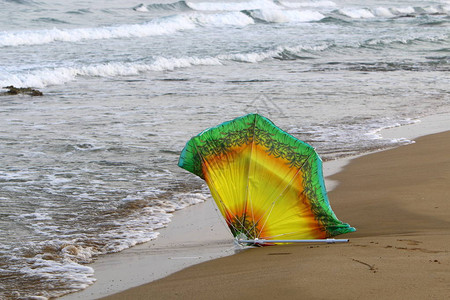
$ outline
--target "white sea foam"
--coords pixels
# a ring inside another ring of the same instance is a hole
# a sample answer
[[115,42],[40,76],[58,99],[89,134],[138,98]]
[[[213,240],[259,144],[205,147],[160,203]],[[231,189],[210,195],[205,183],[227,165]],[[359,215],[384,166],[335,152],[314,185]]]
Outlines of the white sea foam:
[[270,9],[259,9],[250,11],[250,15],[254,18],[262,20],[267,22],[274,23],[299,22],[307,22],[322,20],[325,16],[320,13],[315,11],[308,11],[310,10],[302,11],[292,10]]
[[386,45],[398,43],[401,44],[409,44],[418,41],[440,42],[448,40],[449,36],[448,34],[441,34],[443,35],[425,37],[407,36],[395,38],[386,37],[378,39],[370,39],[363,43],[366,45]]
[[[151,202],[151,206],[144,207],[134,218],[121,221],[117,220],[115,225],[122,229],[119,231],[111,231],[99,235],[101,239],[109,240],[109,244],[105,247],[104,251],[109,252],[118,252],[133,246],[137,244],[146,242],[155,239],[159,234],[156,230],[165,227],[171,221],[172,213],[176,211],[198,203],[204,202],[206,198],[202,193],[181,193],[173,195],[171,199],[155,199]],[[133,197],[128,197],[122,200],[129,205],[134,201],[139,201],[139,198],[134,200]],[[124,233],[123,228],[129,229]]]
[[27,295],[26,299],[37,299],[38,296],[40,300],[50,296],[60,296],[68,292],[83,289],[94,283],[95,281],[93,268],[80,264],[80,262],[89,262],[96,251],[89,247],[83,247],[74,245],[64,241],[48,241],[50,242],[32,243],[28,243],[27,248],[29,252],[33,249],[41,249],[34,255],[26,258],[21,262],[24,264],[16,266],[21,274],[31,276],[35,278],[41,278],[47,281],[56,283],[55,287],[64,282],[71,282],[58,293],[53,292],[51,294],[46,291],[41,292],[40,296],[32,295]]
[[375,16],[369,9],[361,8],[347,8],[345,9],[340,9],[339,12],[342,13],[342,14],[354,19],[359,19],[374,18]]
[[332,1],[322,0],[324,1],[314,1],[300,2],[282,1],[278,1],[281,5],[286,7],[293,8],[315,7],[335,7],[336,5],[336,3]]
[[407,14],[411,14],[415,12],[415,9],[413,7],[409,6],[410,7],[397,7],[391,8],[391,11],[396,14],[398,15]]
[[195,10],[202,11],[236,11],[267,8],[265,9],[280,8],[273,1],[265,0],[251,0],[253,1],[236,2],[230,1],[232,2],[191,2],[189,1],[185,3],[191,8]]
[[294,56],[296,55],[300,56],[304,51],[308,51],[319,52],[327,49],[331,46],[327,44],[315,46],[314,47],[308,46],[296,46],[298,47],[280,46],[273,50],[264,51],[260,52],[246,53],[238,53],[234,54],[220,55],[218,58],[222,60],[230,60],[234,61],[251,63],[255,63],[271,58],[281,57],[283,53],[287,52]]
[[48,180],[51,185],[59,185],[71,182],[73,180],[69,178],[64,178],[56,177],[56,176],[52,174],[53,175],[47,175]]
[[26,171],[20,170],[14,170],[12,171],[0,171],[0,181],[5,181],[24,180],[32,180],[33,178],[36,174],[33,172]]
[[374,9],[374,14],[377,16],[381,17],[390,18],[395,16],[391,11],[390,9],[383,7],[379,7]]
[[[321,124],[307,126],[300,128],[293,127],[288,130],[289,133],[310,136],[314,136],[307,142],[313,145],[316,143],[322,143],[325,141],[334,139],[336,135],[340,136],[342,141],[336,141],[334,145],[329,145],[330,149],[334,146],[333,150],[323,151],[321,155],[326,159],[334,159],[341,156],[355,155],[365,151],[373,151],[378,149],[392,147],[393,145],[408,144],[412,142],[406,138],[386,139],[382,138],[379,132],[385,129],[416,123],[420,121],[407,118],[406,119],[396,120],[389,118],[381,118],[379,119],[372,119],[361,121],[356,121],[349,119],[349,123],[343,122],[336,126],[330,126],[326,128]],[[354,151],[356,145],[360,150]]]
[[388,7],[364,8],[351,8],[339,9],[338,12],[348,17],[355,19],[368,19],[378,17],[387,18],[391,18],[408,14],[424,13],[431,14],[441,13],[444,14],[448,14],[450,8],[446,6],[427,6],[414,8],[414,7],[409,6],[407,7]]
[[[408,118],[399,121],[380,126],[377,127],[370,130],[364,135],[368,137],[368,138],[378,140],[382,140],[383,138],[381,134],[380,133],[384,130],[403,126],[408,125],[416,124],[422,122],[418,119],[412,119]],[[390,139],[389,142],[393,144],[399,144],[412,143],[412,141],[408,139],[404,138],[393,138],[395,139]]]
[[19,219],[20,218],[34,219],[35,221],[50,220],[53,218],[47,213],[43,212],[35,212],[33,213],[23,214],[19,215]]
[[[93,245],[80,243],[72,231],[59,237],[55,233],[63,231],[59,228],[45,228],[43,221],[51,220],[45,212],[26,213],[20,216],[27,224],[31,223],[36,229],[43,230],[38,233],[47,237],[45,241],[35,242],[27,242],[21,249],[14,249],[14,251],[27,251],[27,256],[19,260],[9,271],[16,271],[22,274],[39,278],[53,284],[57,289],[59,284],[63,287],[57,291],[53,289],[51,295],[44,292],[40,296],[60,296],[69,292],[84,289],[95,282],[94,269],[84,264],[90,262],[100,254],[118,252],[138,244],[155,239],[159,234],[156,230],[165,227],[171,220],[173,212],[198,203],[204,202],[207,197],[202,193],[181,193],[175,194],[168,198],[157,198],[150,202],[150,205],[138,210],[133,211],[133,203],[141,201],[149,195],[145,192],[137,196],[128,196],[123,199],[123,204],[127,206],[128,213],[125,218],[118,217],[111,222],[115,224],[102,224],[110,229],[96,235]],[[15,259],[18,258],[10,253],[4,258]],[[72,239],[63,238],[71,235]]]
[[246,15],[240,12],[225,12],[227,13],[207,14],[191,14],[191,18],[196,24],[204,26],[206,25],[211,26],[215,26],[219,27],[224,26],[233,26],[244,27],[248,25],[254,24],[254,20]]
[[440,10],[435,7],[429,6],[425,6],[427,7],[423,7],[423,10],[428,13],[431,14],[440,13]]
[[141,12],[148,12],[148,11],[147,7],[143,4],[140,4],[136,6],[133,9],[133,10]]
[[220,58],[226,60],[230,60],[239,62],[243,62],[254,63],[262,61],[277,54],[277,51],[267,51],[269,52],[251,53],[241,53],[225,55],[220,56]]
[[178,210],[182,209],[191,205],[192,205],[204,202],[208,199],[207,198],[203,193],[181,193],[175,195],[174,198],[175,209]]

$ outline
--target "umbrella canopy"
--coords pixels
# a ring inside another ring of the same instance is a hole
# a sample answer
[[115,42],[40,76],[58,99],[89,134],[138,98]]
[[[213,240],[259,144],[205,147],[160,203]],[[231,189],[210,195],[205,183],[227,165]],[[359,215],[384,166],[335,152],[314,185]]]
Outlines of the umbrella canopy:
[[251,239],[276,240],[311,239],[321,239],[328,238],[341,234],[356,231],[353,227],[338,220],[330,206],[325,187],[322,172],[322,162],[313,147],[299,140],[277,127],[268,119],[257,114],[249,114],[206,130],[189,140],[181,154],[178,165],[205,180],[220,211],[234,236],[246,240]]

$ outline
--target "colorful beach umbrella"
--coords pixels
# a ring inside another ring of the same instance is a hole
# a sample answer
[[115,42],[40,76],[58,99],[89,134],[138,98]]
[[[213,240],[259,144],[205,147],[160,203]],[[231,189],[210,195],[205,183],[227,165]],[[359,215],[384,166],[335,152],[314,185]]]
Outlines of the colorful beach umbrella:
[[249,114],[208,129],[189,140],[181,153],[178,165],[205,180],[219,209],[231,231],[236,238],[245,242],[266,244],[309,240],[328,239],[337,235],[355,231],[353,227],[338,220],[330,206],[325,187],[322,172],[322,162],[313,147],[299,140],[277,127],[268,119],[257,114]]

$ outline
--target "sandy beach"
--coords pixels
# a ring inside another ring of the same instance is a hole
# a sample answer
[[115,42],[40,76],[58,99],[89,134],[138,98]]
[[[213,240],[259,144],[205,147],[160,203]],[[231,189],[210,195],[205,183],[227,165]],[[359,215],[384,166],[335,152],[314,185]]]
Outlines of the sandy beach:
[[320,245],[314,244],[277,246],[251,249],[234,255],[198,264],[159,280],[109,296],[103,299],[221,299],[231,297],[239,299],[251,297],[264,298],[305,299],[445,299],[450,293],[450,242],[448,238],[450,233],[450,154],[450,131],[421,137],[413,144],[356,158],[339,173],[332,176],[339,184],[329,195],[331,204],[337,216],[357,228],[357,232],[343,236],[350,239],[349,244]]

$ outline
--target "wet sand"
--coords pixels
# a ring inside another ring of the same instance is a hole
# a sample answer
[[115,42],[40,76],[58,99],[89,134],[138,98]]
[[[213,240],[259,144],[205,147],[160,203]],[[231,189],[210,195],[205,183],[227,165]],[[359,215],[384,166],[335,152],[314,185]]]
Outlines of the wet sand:
[[331,204],[338,218],[357,228],[357,232],[338,237],[351,239],[349,244],[320,245],[310,244],[278,246],[250,249],[237,254],[192,266],[162,279],[109,296],[103,299],[221,299],[232,297],[239,299],[254,297],[259,298],[308,299],[445,299],[450,293],[450,164],[450,131],[416,139],[416,143],[390,150],[376,153],[354,159],[340,173],[331,176],[340,183],[329,195]]

